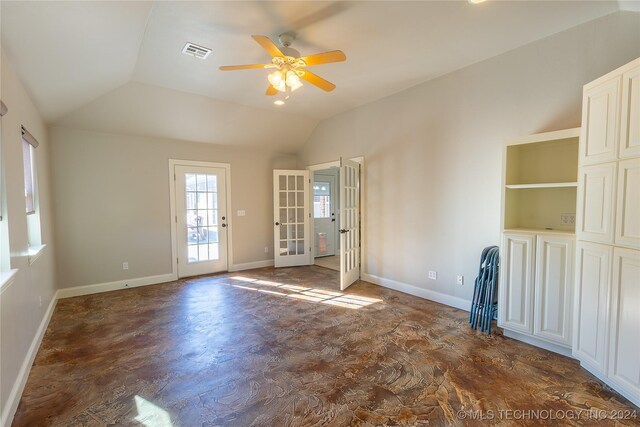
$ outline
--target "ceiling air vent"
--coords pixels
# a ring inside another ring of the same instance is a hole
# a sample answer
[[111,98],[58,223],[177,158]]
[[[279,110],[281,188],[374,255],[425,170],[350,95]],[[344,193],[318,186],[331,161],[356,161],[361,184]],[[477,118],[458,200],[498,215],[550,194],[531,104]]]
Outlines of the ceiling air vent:
[[182,53],[196,57],[202,59],[206,59],[212,50],[208,48],[204,47],[189,42],[188,41],[182,51]]

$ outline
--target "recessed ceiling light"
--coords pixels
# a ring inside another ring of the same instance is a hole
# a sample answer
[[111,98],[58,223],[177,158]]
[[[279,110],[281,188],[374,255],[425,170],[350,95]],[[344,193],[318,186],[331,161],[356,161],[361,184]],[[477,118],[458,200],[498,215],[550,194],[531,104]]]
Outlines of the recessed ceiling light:
[[474,4],[478,4],[483,2],[486,0],[468,0],[469,3]]
[[201,46],[195,44],[190,42],[187,42],[182,51],[182,53],[202,59],[206,59],[212,51],[211,49]]
[[274,103],[275,105],[280,106],[284,105],[286,103],[282,100],[275,100]]

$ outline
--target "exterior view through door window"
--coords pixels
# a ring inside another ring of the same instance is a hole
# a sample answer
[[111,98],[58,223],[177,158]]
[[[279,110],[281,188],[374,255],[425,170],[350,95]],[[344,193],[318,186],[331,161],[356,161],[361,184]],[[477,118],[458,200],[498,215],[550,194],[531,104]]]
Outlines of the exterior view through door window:
[[218,216],[217,177],[213,175],[201,174],[185,174],[186,218],[188,254],[187,262],[192,263],[219,259]]

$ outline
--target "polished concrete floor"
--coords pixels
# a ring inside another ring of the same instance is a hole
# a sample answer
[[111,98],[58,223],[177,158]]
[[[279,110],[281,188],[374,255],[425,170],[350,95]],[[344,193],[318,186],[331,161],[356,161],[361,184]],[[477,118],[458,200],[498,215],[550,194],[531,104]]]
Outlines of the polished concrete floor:
[[338,271],[340,270],[340,255],[333,255],[335,256],[318,257],[314,259],[314,263],[319,266],[327,268]]
[[[148,426],[333,426],[558,425],[609,425],[598,418],[606,411],[634,411],[633,406],[580,367],[576,361],[497,335],[490,337],[469,329],[465,312],[360,281],[343,293],[337,290],[337,272],[318,267],[275,269],[268,268],[60,300],[32,368],[13,426],[94,426],[117,425]],[[616,425],[638,424],[638,419],[627,418]],[[562,422],[552,421],[565,413]]]

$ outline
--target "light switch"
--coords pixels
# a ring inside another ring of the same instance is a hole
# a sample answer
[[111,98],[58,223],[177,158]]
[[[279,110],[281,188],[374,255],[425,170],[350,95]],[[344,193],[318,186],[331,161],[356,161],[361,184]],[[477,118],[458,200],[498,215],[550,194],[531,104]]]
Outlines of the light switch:
[[237,216],[244,216],[246,215],[246,211],[244,210],[238,210],[237,212]]

